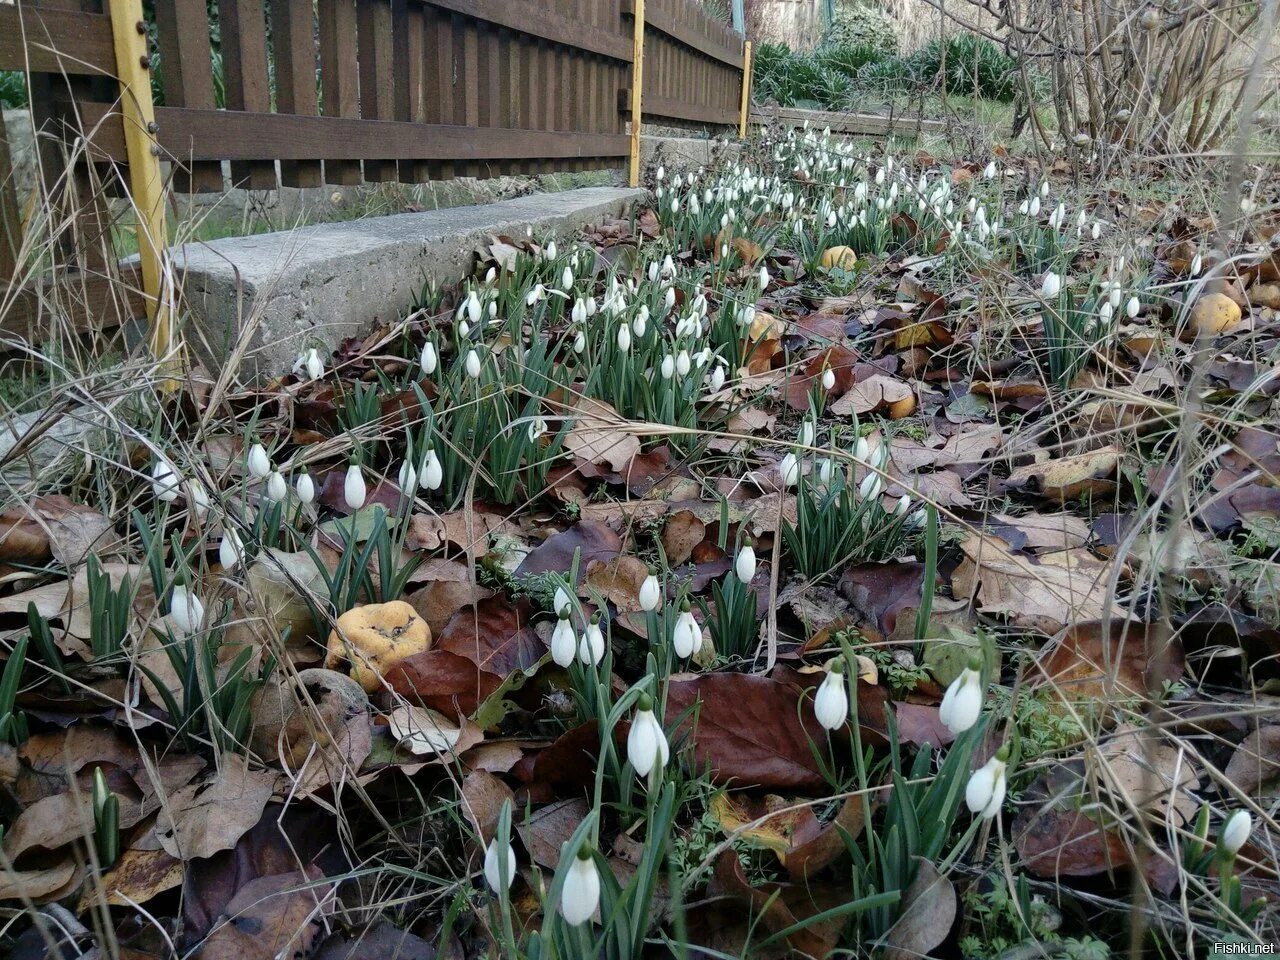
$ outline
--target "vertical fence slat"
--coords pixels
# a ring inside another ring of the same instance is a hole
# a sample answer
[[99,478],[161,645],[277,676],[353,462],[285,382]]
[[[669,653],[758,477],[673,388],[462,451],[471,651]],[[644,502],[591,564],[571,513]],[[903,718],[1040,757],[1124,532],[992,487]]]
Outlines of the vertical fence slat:
[[[418,123],[427,123],[427,86],[425,81],[427,68],[425,26],[426,8],[419,4],[407,4],[405,0],[396,1],[406,5],[404,16],[405,28],[396,31],[394,53],[396,76],[402,79],[395,84],[394,94],[396,106],[396,120]],[[429,163],[421,160],[401,160],[398,165],[398,177],[402,182],[422,183],[430,180]],[[397,19],[393,10],[393,20]]]
[[[354,0],[317,0],[322,91],[322,109],[325,116],[353,118],[358,116],[358,65],[355,45],[352,41],[356,33],[356,12]],[[361,169],[358,161],[325,159],[324,164],[325,182],[337,185],[354,185],[361,183]]]
[[[262,0],[218,0],[226,109],[265,113],[271,110],[265,16]],[[261,160],[233,162],[231,166],[232,184],[253,189],[274,189],[276,185],[275,161],[265,158]]]
[[[357,48],[359,84],[359,106],[361,119],[384,120],[394,119],[391,92],[393,82],[391,5],[389,0],[357,0]],[[397,163],[382,158],[366,156],[364,160],[364,179],[369,182],[384,182],[396,180]]]
[[[205,0],[156,0],[155,9],[158,48],[160,53],[162,87],[166,105],[178,107],[212,109],[216,107],[209,36],[209,22]],[[175,168],[172,180],[175,189],[184,192],[217,192],[223,189],[222,166],[216,161],[190,161],[178,156],[177,160],[181,167]]]
[[[299,115],[316,115],[318,111],[313,8],[312,0],[275,0],[272,5],[272,23],[276,56],[277,108],[279,113]],[[281,181],[284,185],[298,187],[318,187],[324,182],[321,161],[281,161],[280,169]]]

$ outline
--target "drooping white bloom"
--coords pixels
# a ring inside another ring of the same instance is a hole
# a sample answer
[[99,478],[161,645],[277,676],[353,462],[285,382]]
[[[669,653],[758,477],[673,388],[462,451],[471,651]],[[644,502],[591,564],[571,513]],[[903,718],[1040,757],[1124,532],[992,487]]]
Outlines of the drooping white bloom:
[[909,495],[903,494],[899,499],[894,509],[894,515],[900,517],[905,516],[910,508],[911,500]]
[[1229,854],[1236,855],[1246,842],[1251,834],[1253,823],[1251,814],[1246,810],[1241,809],[1232,814],[1223,825],[1219,842],[1222,849]]
[[726,378],[725,368],[719,363],[717,363],[709,376],[708,386],[711,393],[718,393],[724,386]]
[[849,702],[843,670],[843,662],[837,658],[829,663],[827,673],[816,694],[814,703],[815,715],[821,725],[828,730],[837,730],[849,719]]
[[364,504],[367,496],[367,487],[359,464],[353,462],[349,466],[344,483],[344,500],[347,506],[353,511],[359,510]]
[[1052,271],[1047,271],[1042,280],[1041,293],[1047,299],[1053,299],[1057,297],[1061,291],[1062,279],[1060,275]]
[[469,335],[471,328],[470,323],[465,319],[461,319],[458,324],[458,336],[459,340],[465,340]]
[[630,328],[625,322],[619,325],[616,336],[616,343],[619,351],[623,353],[628,352],[631,346],[632,337]]
[[675,358],[669,353],[663,356],[660,366],[660,371],[663,379],[670,379],[674,375],[675,367]]
[[573,347],[575,353],[580,354],[585,350],[586,344],[586,339],[585,334],[582,330],[578,330],[575,336]]
[[767,287],[770,281],[770,276],[766,266],[762,264],[759,271],[760,289],[762,293]]
[[185,583],[177,583],[173,588],[170,600],[170,612],[173,623],[183,636],[195,633],[201,628],[205,611],[201,600]]
[[877,498],[881,492],[883,487],[883,480],[879,473],[872,473],[868,474],[859,485],[859,495],[862,500],[871,500]]
[[1028,214],[1033,218],[1037,217],[1040,211],[1041,204],[1039,195],[1031,198],[1028,207]]
[[562,609],[552,634],[550,649],[553,661],[562,668],[567,668],[574,660],[577,653],[578,641],[569,618],[569,609]]
[[972,728],[979,718],[984,700],[980,673],[981,661],[974,657],[947,688],[939,709],[939,719],[954,734],[958,735]]
[[1039,191],[1039,196],[1042,198],[1047,198],[1049,193],[1050,186],[1047,180],[1046,180],[1041,183]]
[[441,462],[433,449],[428,448],[424,456],[419,472],[419,479],[423,487],[430,491],[438,490],[442,484],[443,478],[443,471]]
[[578,658],[581,663],[586,664],[598,665],[604,656],[606,646],[604,636],[599,624],[599,614],[597,613],[589,621],[581,637],[578,647]]
[[416,489],[418,482],[418,474],[416,469],[410,460],[406,459],[401,465],[398,474],[398,484],[402,492],[411,495]]
[[744,543],[735,558],[734,569],[735,575],[742,584],[750,584],[755,575],[757,567],[757,559],[753,547],[748,543]]
[[562,272],[560,281],[561,289],[565,291],[571,290],[574,282],[573,270],[567,264]]
[[646,612],[655,611],[661,603],[662,591],[655,569],[651,568],[640,588],[638,597],[641,609]]
[[647,329],[647,323],[649,316],[649,311],[647,305],[642,304],[632,322],[632,331],[636,337],[643,337]]
[[257,479],[265,479],[270,473],[272,469],[271,462],[262,444],[255,442],[251,446],[246,459],[246,463],[249,473]]
[[505,846],[505,859],[499,849],[497,837],[494,837],[487,846],[484,861],[483,871],[487,883],[495,893],[501,893],[504,888],[501,865],[504,858],[506,862],[506,881],[505,888],[509,888],[514,880],[517,867],[516,856],[509,842]]
[[981,768],[972,774],[966,787],[965,796],[966,804],[971,811],[984,819],[991,819],[998,813],[1005,797],[1007,785],[1007,771],[1008,749],[1002,746],[992,758]]
[[423,343],[419,359],[421,371],[424,375],[430,375],[436,370],[438,363],[438,356],[436,348],[432,341],[428,340]]
[[295,482],[295,490],[300,502],[304,504],[309,504],[313,502],[315,498],[315,490],[314,483],[309,473],[304,471],[300,474]]
[[690,657],[701,647],[701,630],[691,611],[690,603],[686,600],[682,603],[681,610],[674,627],[672,640],[674,650],[677,656],[683,659]]
[[308,348],[300,353],[294,366],[295,372],[304,372],[308,379],[314,380],[323,378],[325,374],[324,362],[316,348]]
[[661,724],[657,719],[653,711],[653,699],[645,693],[638,701],[636,714],[632,722],[627,741],[627,757],[639,777],[644,779],[656,767],[660,769],[666,765],[669,759],[669,744]]
[[599,875],[589,850],[583,847],[568,868],[561,894],[560,911],[566,922],[573,927],[589,921],[598,907],[600,895],[600,882]]
[[665,170],[664,166],[660,165],[657,169],[655,176],[656,180],[660,183],[664,178],[665,174]]
[[1137,317],[1140,311],[1141,306],[1139,298],[1135,295],[1130,297],[1126,305],[1125,312],[1129,319],[1133,319]]
[[474,290],[469,292],[466,302],[466,310],[467,318],[472,326],[476,325],[480,321],[482,313],[482,307],[478,296]]
[[868,462],[870,454],[870,447],[868,442],[865,437],[859,437],[855,444],[853,453],[854,459],[862,463]]
[[557,247],[555,241],[551,239],[545,249],[545,257],[549,260],[554,260],[557,256]]
[[277,470],[273,470],[269,476],[266,485],[266,495],[268,499],[274,502],[279,502],[284,500],[287,495],[287,484],[281,473]]
[[476,350],[472,349],[468,353],[465,359],[465,371],[470,378],[475,379],[479,377],[481,370],[481,362]]
[[1095,221],[1091,228],[1091,238],[1096,241],[1100,238],[1101,232],[1101,222]]
[[788,452],[782,459],[779,464],[779,468],[782,484],[786,487],[795,486],[799,479],[801,471],[800,465],[794,453]]
[[529,424],[527,430],[528,439],[530,443],[536,443],[540,438],[546,434],[548,430],[547,422],[544,417],[539,416],[534,418]]
[[225,572],[230,572],[238,566],[243,559],[243,545],[241,539],[235,531],[229,527],[225,526],[219,547],[219,561]]
[[682,377],[686,376],[690,371],[692,362],[689,354],[687,350],[681,350],[675,360],[675,370],[678,375]]
[[209,496],[204,486],[198,478],[194,478],[187,484],[188,494],[188,503],[191,510],[197,519],[202,520],[206,517],[210,504]]
[[797,445],[807,447],[813,445],[815,438],[815,427],[813,422],[807,417],[802,423],[798,431],[796,441]]
[[153,495],[162,502],[171,503],[177,500],[180,488],[181,478],[172,465],[165,459],[161,458],[156,461],[151,472]]
[[553,611],[559,615],[567,612],[571,613],[574,608],[574,603],[572,598],[563,586],[557,586],[553,598]]
[[997,166],[995,161],[991,160],[984,169],[983,173],[984,179],[989,180],[993,179],[997,173]]
[[833,389],[836,383],[836,376],[834,371],[829,366],[823,370],[821,383],[824,390],[829,391]]
[[1201,253],[1196,253],[1193,258],[1190,267],[1189,274],[1191,277],[1195,277],[1199,275],[1203,266],[1203,259]]

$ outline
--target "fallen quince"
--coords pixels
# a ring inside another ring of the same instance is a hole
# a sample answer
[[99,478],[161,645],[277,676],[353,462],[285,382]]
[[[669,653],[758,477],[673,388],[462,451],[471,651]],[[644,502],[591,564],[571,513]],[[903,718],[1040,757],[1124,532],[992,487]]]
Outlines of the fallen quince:
[[838,269],[851,272],[855,267],[857,262],[856,252],[848,246],[840,245],[826,249],[821,256],[821,266],[828,270]]
[[325,667],[331,667],[345,660],[350,662],[350,674],[366,692],[374,692],[379,688],[382,676],[392,665],[412,655],[428,649],[432,638],[430,627],[407,602],[397,600],[353,608],[339,617],[328,639]]
[[1206,294],[1197,301],[1191,312],[1190,321],[1190,329],[1193,336],[1209,337],[1232,332],[1242,323],[1242,312],[1240,306],[1225,294],[1216,292]]

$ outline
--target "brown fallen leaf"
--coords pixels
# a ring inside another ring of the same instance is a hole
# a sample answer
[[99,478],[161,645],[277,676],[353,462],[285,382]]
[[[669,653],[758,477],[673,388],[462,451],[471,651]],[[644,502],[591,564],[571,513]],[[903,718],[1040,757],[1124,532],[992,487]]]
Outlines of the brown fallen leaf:
[[68,853],[57,857],[50,857],[46,865],[33,865],[26,869],[0,871],[0,901],[14,900],[20,897],[26,897],[39,902],[58,894],[71,884],[77,873],[75,858]]
[[1097,496],[1113,493],[1117,486],[1115,477],[1123,456],[1123,448],[1115,444],[1074,456],[1055,458],[1015,469],[1004,482],[1003,487],[1008,490],[1033,492],[1064,503],[1086,494]]
[[568,451],[583,460],[596,465],[605,464],[616,473],[620,473],[641,449],[640,438],[625,429],[625,421],[614,407],[603,401],[585,397],[578,402],[574,412],[573,427],[565,437],[565,446]]
[[578,594],[584,599],[592,600],[601,598],[611,603],[621,612],[640,612],[639,591],[648,574],[648,566],[636,556],[621,555],[606,563],[595,559],[588,564],[586,574]]
[[1159,625],[1148,625],[1113,619],[1109,624],[1097,621],[1073,624],[1036,659],[1035,672],[1029,681],[1034,685],[1050,688],[1063,704],[1070,704],[1077,710],[1101,712],[1104,717],[1110,713],[1108,705],[1120,700],[1144,696],[1149,687],[1178,680],[1183,674],[1183,655],[1181,643],[1176,637],[1166,635]]
[[200,952],[201,960],[277,960],[281,957],[307,957],[325,934],[325,918],[335,911],[333,884],[317,882],[323,879],[322,871],[312,866],[306,870],[260,877],[251,880],[238,890],[214,925]]
[[[184,874],[183,862],[171,856],[163,850],[145,850],[132,848],[125,851],[113,867],[103,874],[99,882],[107,903],[119,906],[145,903],[164,892],[182,886]],[[84,903],[90,899],[90,893],[86,892]]]
[[1148,745],[1143,742],[1144,731],[1131,724],[1124,724],[1117,727],[1097,752],[1099,779],[1103,788],[1114,797],[1117,810],[1137,809],[1147,811],[1160,823],[1170,822],[1176,827],[1184,827],[1195,818],[1201,801],[1194,791],[1199,785],[1199,777],[1193,760],[1176,744],[1162,738],[1158,732],[1150,732],[1157,742]]
[[225,755],[222,769],[209,780],[185,787],[173,794],[157,817],[156,834],[163,849],[175,858],[186,860],[206,858],[219,851],[233,848],[242,835],[258,823],[274,791],[278,775],[273,771],[251,769],[243,758]]
[[51,559],[69,569],[79,565],[89,553],[102,554],[113,546],[117,540],[112,524],[102,513],[87,506],[77,504],[62,494],[50,494],[34,498],[29,504],[12,507],[0,516],[0,563],[38,565]]
[[453,653],[471,660],[481,672],[504,678],[516,671],[531,669],[546,652],[546,647],[533,628],[532,622],[536,611],[527,600],[512,604],[503,597],[495,596],[481,600],[473,607],[462,608],[442,632],[436,644],[437,649]]
[[916,403],[914,391],[910,385],[894,377],[876,374],[856,383],[842,396],[830,405],[829,414],[835,417],[846,417],[881,411],[894,420],[908,415],[915,410]]
[[916,877],[905,891],[898,906],[899,918],[883,937],[885,960],[918,960],[922,957],[928,957],[948,936],[957,914],[957,899],[954,887],[948,878],[940,874],[932,862],[922,857],[916,857]]

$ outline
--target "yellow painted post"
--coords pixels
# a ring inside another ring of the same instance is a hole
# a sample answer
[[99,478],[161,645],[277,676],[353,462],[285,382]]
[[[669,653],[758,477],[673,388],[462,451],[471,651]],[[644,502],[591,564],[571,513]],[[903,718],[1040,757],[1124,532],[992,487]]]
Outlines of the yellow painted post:
[[753,66],[752,59],[752,44],[749,40],[744,43],[741,104],[740,127],[739,134],[741,138],[747,138],[751,97],[752,70]]
[[633,61],[631,81],[630,156],[629,179],[630,186],[638,187],[640,177],[640,159],[644,42],[645,22],[645,0],[633,0],[634,16],[633,51]]
[[[173,348],[171,297],[165,289],[164,253],[166,244],[164,193],[159,159],[160,149],[156,140],[157,126],[152,98],[148,41],[141,0],[108,0],[119,83],[131,198],[136,212],[140,266],[150,331],[150,345],[153,358],[174,363],[169,353]],[[176,389],[177,380],[167,377],[163,382],[164,389]]]

